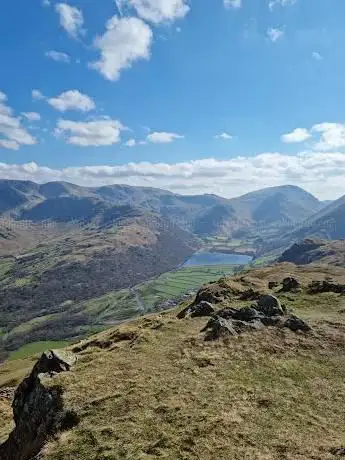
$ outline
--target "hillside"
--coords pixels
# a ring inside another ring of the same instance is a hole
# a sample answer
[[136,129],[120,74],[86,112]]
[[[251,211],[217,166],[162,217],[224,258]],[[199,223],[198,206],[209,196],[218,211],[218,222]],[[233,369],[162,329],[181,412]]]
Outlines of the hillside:
[[345,267],[345,241],[343,240],[338,241],[336,240],[328,241],[330,240],[313,239],[309,238],[293,245],[283,253],[279,259],[280,262],[291,262],[300,265],[316,262],[326,264]]
[[[104,326],[112,321],[111,312],[103,317],[100,310],[82,304],[86,300],[99,298],[109,293],[133,286],[152,277],[157,276],[178,266],[198,248],[199,243],[196,238],[160,217],[152,214],[138,215],[114,219],[113,215],[106,219],[107,223],[94,227],[85,227],[72,231],[65,237],[60,236],[38,246],[34,250],[15,256],[0,259],[0,329],[3,333],[0,343],[0,357],[7,351],[13,350],[26,343],[43,340],[59,340],[83,335],[87,332]],[[133,312],[129,312],[129,317],[138,314],[138,306],[134,300]],[[108,306],[102,305],[103,311]]]
[[279,235],[275,235],[270,239],[265,241],[261,248],[261,252],[270,252],[274,251],[278,253],[284,251],[292,244],[308,238],[313,238],[335,240],[340,240],[345,238],[345,195],[339,199],[330,203],[326,206],[323,206],[321,210],[310,216],[306,214],[303,220],[287,231]]
[[[16,415],[18,420],[15,451],[12,444],[2,444],[0,452],[6,460],[9,449],[14,453],[25,439],[26,458],[40,450],[39,458],[43,460],[76,460],[123,459],[130,460],[158,458],[190,460],[200,458],[204,460],[281,459],[325,460],[335,458],[345,443],[344,407],[345,389],[345,296],[332,293],[310,294],[308,287],[313,280],[333,279],[337,283],[345,284],[345,268],[310,265],[301,266],[286,263],[247,272],[212,284],[201,292],[222,293],[215,310],[250,305],[253,301],[240,300],[250,287],[254,293],[274,293],[287,308],[305,320],[313,330],[309,332],[294,332],[288,329],[270,326],[256,330],[250,328],[238,336],[205,342],[205,332],[201,332],[209,317],[177,319],[176,315],[186,304],[177,309],[139,319],[109,330],[70,347],[78,359],[69,372],[63,372],[53,378],[41,377],[41,384],[32,377],[35,398],[30,397],[30,390],[24,383],[17,393]],[[12,429],[10,403],[14,391],[9,387],[35,364],[31,361],[7,363],[0,372],[0,435],[3,442]],[[49,420],[54,420],[53,414],[58,415],[59,433],[46,444],[44,434],[49,426],[41,411],[43,407],[49,408]],[[280,284],[286,276],[293,276],[300,282],[300,289],[293,292],[280,292]],[[48,392],[57,400],[57,406],[40,406],[39,402]],[[20,396],[30,405],[30,412],[22,412]],[[41,424],[40,439],[33,435],[36,422]],[[273,292],[267,289],[268,282],[278,282]]]

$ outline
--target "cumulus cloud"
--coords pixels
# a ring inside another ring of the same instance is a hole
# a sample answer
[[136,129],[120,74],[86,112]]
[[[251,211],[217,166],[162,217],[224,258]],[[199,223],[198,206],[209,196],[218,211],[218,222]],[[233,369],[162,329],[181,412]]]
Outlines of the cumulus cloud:
[[45,99],[45,97],[42,93],[42,92],[36,89],[33,89],[31,93],[33,101],[34,100],[41,100]]
[[294,5],[297,1],[298,0],[270,0],[268,5],[270,10],[273,11],[275,7],[279,6],[283,7],[290,6]]
[[21,125],[21,119],[13,114],[13,109],[7,105],[7,98],[6,94],[0,91],[0,147],[13,150],[18,150],[21,145],[32,145],[36,143],[36,139]]
[[153,36],[152,30],[145,22],[138,18],[131,17],[127,18],[119,18],[115,16],[106,23],[106,32],[101,36],[96,37],[94,41],[94,46],[100,51],[100,59],[89,64],[89,67],[96,70],[108,80],[114,81],[119,79],[121,71],[131,67],[135,61],[143,59],[147,61],[150,57],[150,52]]
[[238,157],[225,160],[217,160],[212,158],[172,164],[143,162],[112,166],[101,165],[97,166],[70,167],[63,169],[52,169],[32,163],[21,165],[0,164],[0,177],[11,179],[23,179],[44,182],[54,180],[63,180],[87,186],[109,185],[114,183],[163,188],[180,193],[214,193],[227,197],[231,197],[264,187],[291,184],[300,186],[324,199],[333,199],[344,194],[343,180],[345,173],[345,154],[337,152],[332,153],[316,152],[301,153],[294,156],[282,154],[278,153],[264,153],[249,157]]
[[186,16],[190,10],[187,0],[117,0],[116,3],[120,12],[134,8],[138,15],[145,20],[157,24],[164,22],[172,22],[177,19],[180,19]]
[[55,135],[58,137],[63,137],[67,143],[82,147],[97,146],[107,146],[118,143],[120,140],[121,131],[126,128],[117,120],[107,119],[85,122],[79,122],[61,119],[57,121],[57,126],[55,130]]
[[319,61],[323,60],[323,56],[318,52],[314,52],[313,51],[312,56],[315,60]]
[[35,112],[22,112],[22,116],[23,116],[28,120],[33,122],[36,121],[40,121],[41,117],[39,113]]
[[45,56],[55,61],[60,62],[66,63],[70,63],[70,56],[67,54],[66,53],[53,50],[51,50],[46,52],[45,51]]
[[345,147],[345,124],[337,123],[325,123],[316,124],[312,128],[313,133],[320,133],[320,140],[314,145],[314,149],[318,150],[325,151],[333,150]]
[[224,6],[227,8],[232,8],[237,9],[241,8],[242,4],[242,0],[224,0]]
[[177,139],[181,139],[185,137],[183,136],[175,133],[163,132],[152,132],[154,133],[150,133],[147,137],[147,141],[153,143],[170,143]]
[[224,132],[220,134],[214,136],[215,139],[230,140],[234,137],[228,133]]
[[270,41],[275,42],[277,41],[284,36],[284,30],[282,29],[272,27],[267,29],[267,35]]
[[124,145],[128,147],[133,147],[137,145],[137,143],[135,139],[128,139],[130,140],[126,141]]
[[52,98],[47,99],[48,103],[57,110],[64,112],[69,110],[73,110],[77,111],[86,112],[93,110],[96,106],[94,101],[88,95],[81,93],[77,90],[70,90],[60,94],[59,96]]
[[59,3],[54,6],[56,11],[59,15],[60,23],[61,27],[65,29],[69,36],[76,39],[85,33],[85,31],[83,28],[84,20],[82,11],[75,7],[69,5],[65,3]]
[[292,131],[292,132],[285,134],[281,136],[281,140],[285,143],[298,143],[303,142],[311,138],[312,136],[310,132],[307,129],[303,128],[297,128]]

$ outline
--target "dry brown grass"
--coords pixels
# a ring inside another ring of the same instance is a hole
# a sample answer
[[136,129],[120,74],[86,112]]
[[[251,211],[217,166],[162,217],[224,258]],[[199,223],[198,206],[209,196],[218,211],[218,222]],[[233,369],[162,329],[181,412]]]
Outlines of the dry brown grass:
[[[345,316],[345,296],[330,294],[311,296],[303,293],[282,295],[282,300],[300,316],[309,320],[314,329],[314,334],[296,334],[288,330],[269,328],[226,341],[204,342],[200,329],[205,325],[207,318],[177,320],[175,310],[128,323],[83,342],[80,347],[78,363],[72,371],[46,382],[63,385],[66,406],[77,411],[81,417],[80,425],[49,442],[44,451],[44,460],[145,460],[159,458],[173,460],[243,460],[300,460],[304,459],[323,460],[335,458],[328,451],[345,444]],[[244,276],[243,284],[264,288],[269,280],[295,274],[304,284],[319,277],[319,271],[284,264],[277,267],[256,270]],[[324,274],[338,280],[345,279],[345,269],[325,269]]]

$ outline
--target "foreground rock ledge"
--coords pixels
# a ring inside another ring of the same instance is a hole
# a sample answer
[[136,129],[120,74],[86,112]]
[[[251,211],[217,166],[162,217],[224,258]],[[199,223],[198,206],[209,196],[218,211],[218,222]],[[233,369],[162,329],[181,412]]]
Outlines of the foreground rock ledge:
[[44,353],[35,365],[29,377],[25,378],[16,390],[12,404],[15,426],[6,442],[0,446],[0,460],[28,460],[38,454],[49,436],[61,430],[74,426],[78,421],[76,414],[64,410],[61,387],[53,386],[48,388],[41,383],[40,375],[45,374],[53,375],[60,372],[69,371],[77,359],[71,354],[51,350]]

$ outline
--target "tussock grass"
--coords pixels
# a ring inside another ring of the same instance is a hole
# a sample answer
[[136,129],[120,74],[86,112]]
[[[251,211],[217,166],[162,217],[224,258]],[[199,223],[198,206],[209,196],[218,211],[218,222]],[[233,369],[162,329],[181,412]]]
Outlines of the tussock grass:
[[[328,294],[310,296],[304,290],[298,294],[277,295],[301,317],[308,320],[313,328],[313,334],[297,334],[285,329],[269,328],[224,341],[204,342],[200,329],[205,325],[207,318],[177,320],[175,310],[138,319],[101,333],[73,347],[80,358],[71,373],[62,374],[52,380],[46,378],[46,384],[60,384],[64,390],[65,405],[81,415],[81,424],[46,445],[43,454],[44,460],[121,460],[161,459],[202,460],[303,460],[307,459],[320,460],[333,459],[329,449],[345,445],[345,297]],[[291,274],[297,276],[304,286],[317,277],[331,276],[339,282],[345,275],[345,269],[319,269],[282,264],[275,267],[259,269],[237,276],[236,280],[222,280],[222,285],[235,284],[265,290],[268,282]],[[230,303],[234,306],[246,304],[236,300]]]

